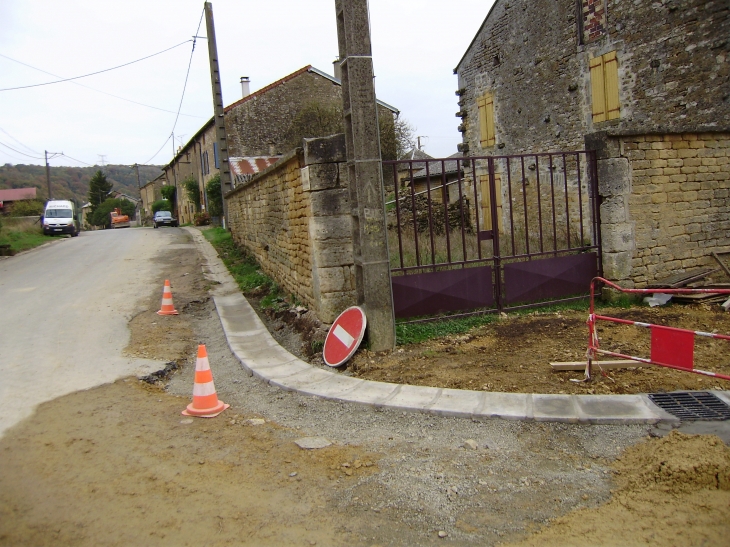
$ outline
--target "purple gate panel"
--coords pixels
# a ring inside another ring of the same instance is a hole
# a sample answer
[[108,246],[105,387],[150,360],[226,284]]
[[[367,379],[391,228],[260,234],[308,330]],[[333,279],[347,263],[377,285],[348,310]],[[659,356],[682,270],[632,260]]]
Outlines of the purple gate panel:
[[488,307],[494,306],[492,274],[493,270],[491,266],[477,267],[391,277],[396,318],[403,318]]
[[534,302],[588,293],[591,280],[597,275],[597,253],[583,253],[575,255],[507,264],[504,268],[505,303],[510,304],[521,302]]

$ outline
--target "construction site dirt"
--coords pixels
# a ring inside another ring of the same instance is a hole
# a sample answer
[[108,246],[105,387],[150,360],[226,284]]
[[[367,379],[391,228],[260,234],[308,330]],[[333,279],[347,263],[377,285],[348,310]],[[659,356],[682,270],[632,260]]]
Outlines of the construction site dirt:
[[[730,449],[715,435],[692,436],[647,425],[600,426],[447,418],[327,401],[280,390],[247,375],[229,350],[196,254],[173,249],[164,258],[175,273],[170,276],[178,316],[158,317],[159,292],[144,298],[132,323],[128,352],[169,363],[166,372],[142,382],[133,377],[43,403],[33,416],[10,429],[0,441],[0,546],[223,545],[584,545],[725,545],[730,532],[726,509],[730,503]],[[565,344],[564,353],[543,350],[539,375],[551,377],[548,361],[581,360],[586,341],[585,316],[564,312],[561,316],[535,315],[515,319],[514,347],[540,326],[575,331],[576,343]],[[181,416],[192,394],[196,344],[205,342],[219,398],[232,407],[211,420]],[[451,341],[455,349],[471,347],[489,328],[506,336],[512,317]],[[301,450],[293,441],[310,436],[324,437],[333,444],[318,450]],[[356,358],[373,365],[418,349],[409,347],[388,357],[363,353]],[[277,324],[277,336],[296,346],[296,334]],[[478,381],[477,389],[495,380],[465,376],[462,382]],[[581,372],[564,373],[564,391]],[[496,364],[499,354],[490,350],[488,359]],[[416,359],[431,363],[435,358],[422,355]]]
[[[605,370],[594,366],[591,382],[577,383],[570,380],[583,379],[583,371],[553,371],[550,362],[585,362],[588,338],[587,311],[564,310],[559,312],[539,312],[507,316],[467,333],[399,347],[389,355],[375,355],[363,350],[346,365],[353,375],[366,379],[438,387],[508,392],[561,394],[629,394],[685,390],[730,389],[730,382],[712,377],[650,365],[638,366],[627,361],[626,368]],[[601,308],[600,313],[605,316],[686,329],[730,334],[730,315],[717,304],[669,304],[663,307]],[[651,331],[646,328],[599,321],[598,326],[601,349],[648,359],[651,352]],[[730,362],[727,358],[730,341],[697,337],[695,341],[695,368],[728,375],[730,371]]]

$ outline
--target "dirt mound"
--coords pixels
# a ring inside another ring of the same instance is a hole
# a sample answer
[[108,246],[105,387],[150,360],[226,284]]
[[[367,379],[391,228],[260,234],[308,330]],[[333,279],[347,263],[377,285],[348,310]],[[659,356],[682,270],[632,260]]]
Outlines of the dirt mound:
[[704,489],[730,490],[730,449],[717,437],[713,435],[694,436],[672,431],[669,435],[655,442],[642,444],[628,449],[622,457],[617,460],[614,466],[617,473],[617,482],[625,489],[640,491],[650,489],[655,489],[670,493],[684,493]]
[[582,509],[555,520],[547,528],[510,547],[558,547],[594,545],[611,546],[641,545],[658,547],[667,545],[727,547],[730,534],[730,522],[726,516],[730,502],[730,449],[715,435],[692,436],[674,431],[662,439],[653,439],[630,448],[613,464],[617,488],[609,502],[595,509]]

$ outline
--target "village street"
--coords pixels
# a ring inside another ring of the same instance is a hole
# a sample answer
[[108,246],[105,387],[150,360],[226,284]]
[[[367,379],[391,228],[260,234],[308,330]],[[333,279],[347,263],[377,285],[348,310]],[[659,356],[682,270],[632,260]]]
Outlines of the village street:
[[[630,468],[616,469],[614,459],[631,446],[656,448],[658,442],[685,443],[674,437],[646,440],[652,426],[594,426],[448,418],[332,402],[280,390],[247,375],[229,349],[202,271],[203,261],[190,234],[183,228],[90,232],[0,262],[0,363],[3,436],[0,440],[0,546],[47,545],[493,545],[516,542],[575,509],[586,508],[577,519],[562,521],[558,536],[540,539],[540,545],[631,544],[663,545],[682,534],[684,545],[722,545],[728,529],[722,518],[724,490],[673,493],[676,506],[661,502],[641,480],[633,482],[645,495],[622,489],[621,504],[609,503],[616,476],[632,477]],[[191,399],[196,343],[206,344],[219,398],[232,407],[215,419],[194,419],[179,415]],[[158,317],[162,282],[170,278],[178,316]],[[155,386],[135,377],[170,361],[181,367]],[[319,450],[301,450],[294,441],[307,436],[326,437],[333,445]],[[721,446],[693,446],[694,459],[710,458]],[[630,466],[645,469],[652,462],[639,459]]]
[[171,233],[154,233],[150,230],[84,232],[79,238],[62,239],[42,248],[0,262],[0,376],[0,400],[4,401],[0,414],[0,434],[33,412],[36,405],[68,393],[106,383],[125,376],[159,368],[159,364],[149,360],[128,358],[121,355],[129,337],[127,324],[137,309],[139,298],[161,290],[154,282],[160,277],[162,265],[155,259],[170,242]]

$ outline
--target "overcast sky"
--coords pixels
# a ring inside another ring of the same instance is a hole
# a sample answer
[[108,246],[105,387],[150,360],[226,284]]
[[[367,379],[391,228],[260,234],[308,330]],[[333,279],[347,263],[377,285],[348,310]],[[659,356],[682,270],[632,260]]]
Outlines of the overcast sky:
[[[67,154],[51,161],[51,165],[100,164],[102,154],[107,164],[168,163],[174,154],[172,142],[162,145],[171,133],[182,94],[192,43],[188,43],[137,64],[71,82],[0,92],[0,163],[43,163],[44,150]],[[167,49],[194,36],[204,7],[201,0],[126,0],[122,2],[35,0],[0,0],[0,89],[44,83],[57,79],[48,72],[66,79],[112,67]],[[397,108],[423,138],[424,150],[438,158],[453,154],[460,139],[457,129],[457,81],[453,71],[493,4],[488,0],[369,0],[377,97]],[[213,5],[225,105],[241,98],[240,76],[249,76],[253,92],[309,64],[331,75],[337,51],[334,0],[214,0]],[[187,141],[213,115],[206,40],[198,40],[192,59],[189,79],[175,131],[176,146]],[[198,35],[205,36],[204,19]]]

